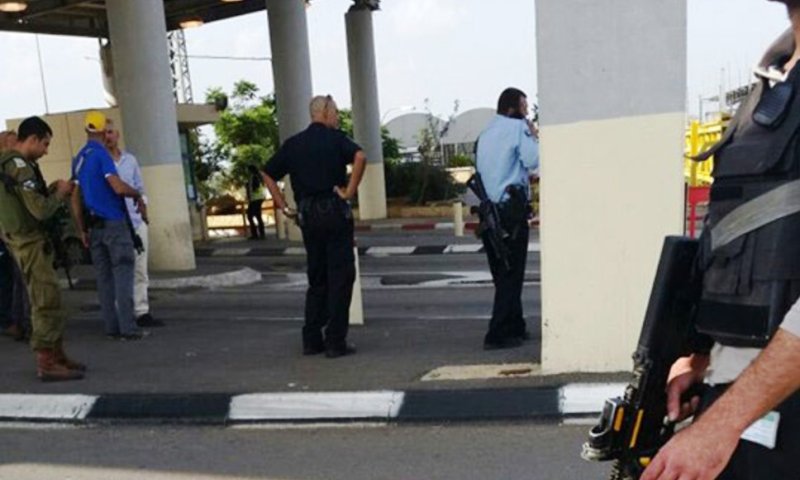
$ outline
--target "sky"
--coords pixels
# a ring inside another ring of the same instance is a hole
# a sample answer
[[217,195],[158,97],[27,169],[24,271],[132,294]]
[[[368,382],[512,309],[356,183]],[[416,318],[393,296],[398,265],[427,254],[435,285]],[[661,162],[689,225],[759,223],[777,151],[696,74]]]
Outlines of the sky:
[[[445,117],[452,113],[457,100],[460,112],[477,107],[493,107],[500,90],[513,85],[536,97],[535,0],[382,0],[382,10],[374,14],[381,114],[385,121],[410,110],[425,111],[427,98],[431,112]],[[0,119],[105,106],[96,39],[39,35],[47,101],[46,109],[36,48],[36,35],[0,32],[0,56],[5,68],[0,69]],[[764,0],[688,0],[688,51],[687,108],[696,113],[699,97],[717,94],[721,80],[728,87],[743,84],[766,46],[789,25],[784,6]],[[350,0],[315,0],[307,11],[314,93],[332,94],[341,106],[350,106],[350,97],[344,19]],[[262,12],[186,30],[188,54],[252,57],[270,57],[270,48],[266,12]],[[264,94],[274,90],[269,60],[243,61],[189,58],[195,101],[203,101],[208,88],[218,86],[228,91],[237,80],[246,79],[257,84]],[[653,62],[658,62],[658,52],[653,52]]]

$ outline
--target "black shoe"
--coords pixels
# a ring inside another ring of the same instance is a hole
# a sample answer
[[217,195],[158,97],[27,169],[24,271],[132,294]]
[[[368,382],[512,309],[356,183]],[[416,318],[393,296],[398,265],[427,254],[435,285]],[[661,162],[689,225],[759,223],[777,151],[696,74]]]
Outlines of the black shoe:
[[349,344],[342,347],[332,348],[330,347],[325,349],[325,356],[328,358],[336,358],[348,355],[356,354],[356,349],[353,345],[349,345]]
[[523,340],[519,337],[510,337],[502,340],[489,342],[485,341],[483,346],[484,350],[490,350],[507,349],[519,347],[523,345]]
[[322,345],[304,345],[303,350],[303,355],[308,356],[320,354],[326,351],[325,347]]
[[122,341],[138,341],[148,337],[152,334],[146,330],[142,330],[140,331],[128,334],[120,334],[118,338]]
[[165,325],[163,321],[153,318],[149,312],[140,316],[136,319],[136,323],[138,327],[161,327]]
[[525,330],[522,334],[516,336],[518,338],[524,342],[529,341],[533,338],[532,337],[529,331]]

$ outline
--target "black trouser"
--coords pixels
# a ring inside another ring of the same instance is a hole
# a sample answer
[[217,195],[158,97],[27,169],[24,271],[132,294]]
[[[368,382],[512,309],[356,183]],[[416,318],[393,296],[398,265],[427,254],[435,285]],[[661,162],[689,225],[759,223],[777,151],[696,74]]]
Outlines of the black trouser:
[[263,200],[255,200],[249,202],[247,210],[247,218],[251,234],[251,238],[265,238],[265,229],[262,217],[262,208]]
[[[800,391],[797,391],[776,409],[780,414],[780,418],[775,449],[771,450],[758,444],[745,440],[740,440],[733,456],[718,480],[797,480],[800,476],[800,415]],[[727,386],[717,386],[711,388],[704,397],[700,410],[704,411],[724,392]]]
[[501,210],[501,219],[503,226],[512,236],[505,241],[509,251],[509,259],[510,269],[505,268],[485,234],[482,239],[487,256],[495,288],[494,304],[488,330],[484,340],[485,343],[498,343],[512,337],[521,337],[527,331],[522,309],[521,297],[526,265],[529,236],[529,228],[526,218],[519,218],[519,214],[511,218]]
[[303,238],[307,254],[307,270],[309,286],[306,297],[305,314],[305,324],[303,328],[303,342],[305,347],[318,348],[324,346],[331,349],[345,348],[349,324],[349,311],[355,274],[355,261],[353,252],[354,238],[354,229],[350,207],[343,201],[337,198],[305,200],[300,205]]

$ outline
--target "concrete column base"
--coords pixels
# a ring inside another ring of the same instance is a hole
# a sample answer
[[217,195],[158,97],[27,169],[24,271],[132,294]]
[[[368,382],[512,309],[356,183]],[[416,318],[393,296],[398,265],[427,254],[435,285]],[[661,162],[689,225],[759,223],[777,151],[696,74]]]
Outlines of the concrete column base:
[[386,195],[384,169],[384,164],[382,163],[367,163],[363,179],[359,187],[358,193],[359,203],[359,219],[364,220],[383,219],[387,218]]
[[153,166],[142,166],[142,176],[148,192],[149,236],[149,249],[148,256],[149,266],[153,271],[174,270],[193,270],[196,266],[192,238],[192,228],[189,220],[188,207],[184,186],[184,172],[181,164],[166,164]]

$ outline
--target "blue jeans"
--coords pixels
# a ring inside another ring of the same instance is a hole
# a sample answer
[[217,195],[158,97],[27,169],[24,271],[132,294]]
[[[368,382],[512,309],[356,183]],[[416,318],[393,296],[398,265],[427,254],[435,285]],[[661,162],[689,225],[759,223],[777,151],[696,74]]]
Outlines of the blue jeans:
[[97,274],[97,288],[101,312],[105,326],[105,333],[109,335],[128,335],[138,332],[134,317],[134,271],[135,253],[130,230],[125,220],[113,221],[106,220],[103,226],[90,230],[90,248],[92,260]]

